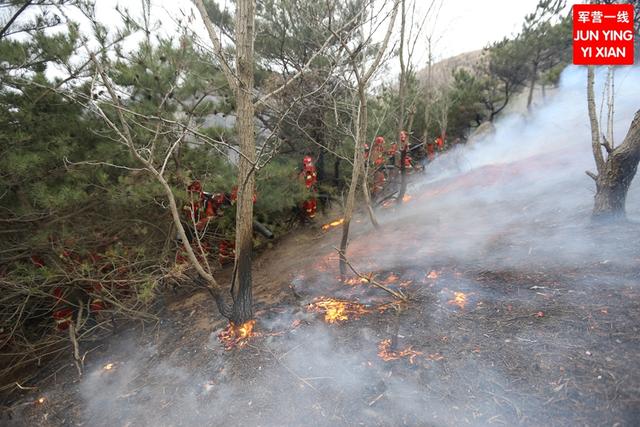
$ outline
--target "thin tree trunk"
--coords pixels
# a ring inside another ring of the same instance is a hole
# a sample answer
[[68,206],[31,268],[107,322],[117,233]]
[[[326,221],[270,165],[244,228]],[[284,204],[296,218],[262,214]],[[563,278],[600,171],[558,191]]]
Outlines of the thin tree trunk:
[[363,165],[363,156],[362,149],[366,143],[368,122],[367,111],[367,104],[366,91],[370,80],[380,63],[388,45],[389,40],[391,36],[398,10],[398,4],[399,0],[395,0],[392,13],[384,39],[381,46],[378,50],[376,57],[366,71],[361,74],[356,58],[356,54],[350,52],[351,56],[351,61],[358,84],[358,95],[359,101],[357,119],[357,129],[355,141],[353,168],[350,186],[345,207],[345,211],[340,248],[340,254],[339,267],[342,281],[345,277],[347,272],[346,252],[348,243],[350,223],[353,213],[355,202],[355,196],[359,178]]
[[536,63],[535,62],[534,67],[532,73],[527,102],[527,109],[529,110],[531,106],[533,98],[534,88],[535,90],[535,85],[537,81],[537,74],[538,64]]
[[346,259],[350,222],[352,218],[355,204],[355,198],[359,177],[363,164],[362,148],[366,142],[367,120],[368,122],[366,95],[362,86],[359,90],[360,94],[360,98],[357,119],[358,128],[355,141],[354,154],[353,171],[345,208],[344,219],[340,249],[340,261],[339,266],[342,281],[346,277],[347,269]]
[[594,87],[595,79],[594,66],[588,66],[587,77],[587,94],[588,112],[590,123],[592,142],[592,150],[594,157],[598,174],[600,174],[604,166],[604,159],[600,139],[600,131],[596,112]]
[[[401,132],[404,131],[405,121],[406,72],[406,65],[404,59],[404,42],[406,17],[405,0],[401,0],[400,4],[401,20],[400,36],[399,55],[400,66],[399,87],[399,112],[397,136],[401,150],[400,162],[401,178],[401,183],[396,203],[402,204],[407,185],[407,173],[405,165],[407,150],[400,139],[401,139]],[[408,141],[406,143],[408,146]]]
[[253,59],[254,37],[255,0],[238,0],[236,16],[236,36],[238,85],[236,93],[237,115],[237,121],[236,128],[240,149],[244,156],[239,157],[237,212],[236,213],[236,256],[234,268],[234,281],[232,285],[233,308],[230,320],[236,325],[241,325],[253,317],[252,296],[252,281],[251,262],[253,243],[253,197],[255,189],[255,177],[253,165],[256,159],[255,133],[254,126],[254,106],[252,99],[254,76],[254,63]]
[[368,168],[367,167],[364,174],[363,172],[363,181],[362,186],[365,202],[370,220],[375,229],[379,229],[379,224],[375,215],[372,205],[371,197],[369,189],[367,179],[368,181],[368,171],[367,173]]

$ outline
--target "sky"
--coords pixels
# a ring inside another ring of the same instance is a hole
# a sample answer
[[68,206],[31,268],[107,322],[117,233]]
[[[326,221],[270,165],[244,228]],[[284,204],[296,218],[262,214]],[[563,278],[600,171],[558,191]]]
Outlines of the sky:
[[[439,16],[436,32],[441,37],[438,44],[435,48],[436,54],[436,59],[442,59],[470,51],[481,49],[491,42],[500,40],[504,37],[516,34],[521,28],[525,16],[535,10],[538,0],[459,0],[455,1],[445,1]],[[578,1],[568,1],[570,5]]]
[[[436,19],[428,22],[423,34],[434,33],[434,58],[438,60],[483,48],[488,44],[518,32],[526,15],[534,10],[538,0],[460,0],[454,1],[436,0],[436,3],[443,2]],[[174,27],[173,20],[184,13],[188,16],[191,9],[197,15],[191,0],[152,0],[152,15],[163,22],[162,28],[166,31]],[[131,10],[140,10],[140,3],[133,0],[97,0],[98,14],[105,22],[114,25],[119,22],[119,18],[114,5],[128,6]],[[206,40],[206,33],[203,24],[198,20],[193,28]],[[427,0],[418,0],[417,16],[422,12],[419,8],[426,8]],[[417,65],[426,63],[427,58],[425,54],[416,56]],[[426,40],[419,40],[418,44],[420,52],[426,52]],[[568,0],[569,5],[578,2],[574,0]],[[226,2],[221,0],[221,5]]]

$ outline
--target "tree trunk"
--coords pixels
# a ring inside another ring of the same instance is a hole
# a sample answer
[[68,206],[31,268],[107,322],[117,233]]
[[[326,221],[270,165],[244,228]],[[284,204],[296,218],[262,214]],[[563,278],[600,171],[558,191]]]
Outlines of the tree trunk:
[[237,325],[243,324],[253,317],[252,303],[252,264],[251,260],[253,244],[253,197],[255,189],[255,176],[253,166],[256,156],[254,121],[254,107],[252,98],[254,75],[254,63],[253,59],[254,37],[255,0],[238,0],[236,16],[236,39],[238,84],[236,96],[237,110],[237,119],[236,128],[240,149],[244,156],[240,156],[239,160],[238,183],[238,192],[236,216],[236,255],[232,288],[233,305],[230,321]]
[[333,168],[333,177],[334,185],[336,188],[340,188],[340,163],[341,161],[340,157],[336,156],[334,161]]
[[400,160],[401,182],[399,192],[397,198],[397,204],[402,204],[403,202],[404,196],[406,192],[407,184],[407,172],[405,163],[407,155],[408,149],[408,142],[407,147],[403,147],[401,151]]
[[356,189],[357,189],[359,177],[363,164],[362,148],[366,142],[367,120],[367,106],[366,95],[362,86],[359,90],[360,94],[359,108],[357,118],[357,133],[355,141],[354,153],[353,170],[349,190],[345,207],[344,219],[340,249],[340,260],[339,267],[342,281],[346,276],[347,270],[346,259],[350,222],[352,218],[355,204]]
[[[317,166],[317,179],[318,183],[323,183],[325,180],[325,150],[321,148],[318,158],[316,166]],[[324,143],[324,141],[321,137],[321,135],[316,136],[318,137],[317,141],[321,141],[321,143]]]
[[596,191],[592,216],[593,220],[620,219],[625,218],[625,206],[628,189],[636,173],[640,157],[640,109],[635,115],[623,143],[611,152],[596,179]]
[[400,44],[399,49],[400,72],[399,81],[399,111],[397,136],[401,150],[400,162],[401,178],[401,183],[398,195],[396,200],[398,204],[402,204],[407,185],[407,173],[405,163],[407,152],[404,148],[403,143],[400,139],[401,132],[404,131],[405,121],[405,107],[406,85],[406,67],[404,59],[404,42],[406,15],[405,6],[405,0],[401,0],[400,4],[401,12]]
[[380,227],[373,210],[371,198],[367,180],[368,180],[368,171],[367,173],[368,168],[367,167],[364,174],[363,172],[363,182],[362,187],[366,206],[369,217],[371,222],[375,229],[379,229]]
[[533,69],[531,79],[528,96],[527,105],[527,109],[529,110],[531,106],[536,82],[537,82],[537,73],[538,65],[536,62],[533,67]]

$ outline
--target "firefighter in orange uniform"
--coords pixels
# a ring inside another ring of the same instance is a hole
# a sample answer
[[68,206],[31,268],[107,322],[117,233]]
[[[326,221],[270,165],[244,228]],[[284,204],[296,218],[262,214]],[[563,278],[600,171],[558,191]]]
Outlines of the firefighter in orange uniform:
[[405,169],[412,169],[412,159],[409,153],[410,146],[407,132],[403,130],[400,133],[401,155],[401,161]]
[[381,136],[377,136],[374,141],[373,152],[373,156],[374,166],[377,168],[384,164],[384,138]]
[[400,137],[401,149],[403,150],[407,150],[408,148],[408,136],[407,132],[403,130],[403,131],[400,132]]
[[[301,174],[305,182],[305,186],[312,194],[316,194],[317,170],[311,157],[307,155],[303,159],[303,165]],[[317,209],[317,198],[313,195],[303,202],[302,208],[306,219],[312,219],[315,217]]]
[[435,158],[435,142],[427,142],[426,146],[427,156],[427,160],[430,162],[434,160]]

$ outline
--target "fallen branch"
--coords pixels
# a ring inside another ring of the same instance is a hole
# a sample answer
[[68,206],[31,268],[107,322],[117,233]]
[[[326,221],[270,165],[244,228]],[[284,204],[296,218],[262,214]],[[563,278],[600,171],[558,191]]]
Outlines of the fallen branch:
[[348,260],[345,254],[338,248],[334,247],[334,248],[342,258],[351,271],[357,276],[376,287],[377,287],[387,292],[396,298],[404,302],[408,302],[409,298],[406,294],[399,290],[394,290],[375,280],[372,275],[365,275],[358,272]]

